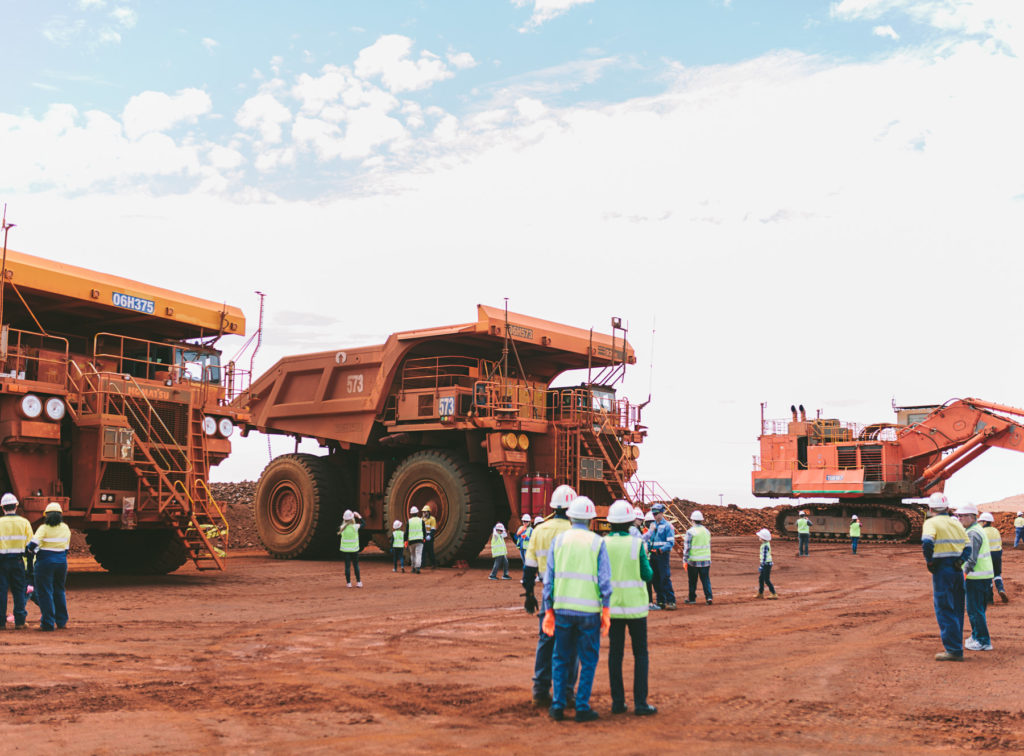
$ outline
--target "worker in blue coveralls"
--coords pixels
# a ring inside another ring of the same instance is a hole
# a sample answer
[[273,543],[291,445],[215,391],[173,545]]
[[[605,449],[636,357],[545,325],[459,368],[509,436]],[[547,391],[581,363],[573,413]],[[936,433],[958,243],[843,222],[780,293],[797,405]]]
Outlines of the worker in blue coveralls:
[[940,637],[945,650],[934,657],[938,661],[963,661],[963,628],[965,601],[964,577],[961,568],[968,542],[967,534],[962,524],[950,514],[949,500],[944,493],[933,493],[928,499],[930,517],[922,525],[922,548],[927,567],[932,576],[934,609],[940,632]]
[[17,514],[18,500],[12,493],[5,493],[0,500],[2,511],[0,518],[0,628],[5,628],[7,616],[7,594],[9,590],[13,598],[14,629],[25,629],[27,616],[26,603],[27,577],[24,559],[25,550],[33,535],[29,521]]
[[36,593],[41,613],[40,630],[51,631],[64,628],[69,620],[65,591],[65,584],[67,572],[67,555],[70,545],[71,530],[62,520],[62,508],[58,502],[50,502],[44,509],[44,523],[36,530],[25,552],[30,561],[34,558],[35,562],[34,576]]
[[671,578],[670,556],[674,546],[675,538],[674,528],[665,518],[665,506],[659,502],[652,506],[651,511],[655,518],[648,532],[647,537],[655,580],[654,587],[657,605],[663,609],[676,610],[676,600]]
[[575,722],[590,722],[600,717],[588,704],[599,656],[600,636],[607,635],[610,625],[610,602],[612,591],[611,567],[605,540],[589,529],[590,522],[596,515],[595,505],[587,496],[580,496],[573,501],[567,512],[572,527],[556,537],[552,544],[544,584],[544,600],[547,607],[541,629],[555,639],[552,666],[553,695],[549,715],[555,722],[563,719],[575,656],[579,663],[579,677],[575,699]]

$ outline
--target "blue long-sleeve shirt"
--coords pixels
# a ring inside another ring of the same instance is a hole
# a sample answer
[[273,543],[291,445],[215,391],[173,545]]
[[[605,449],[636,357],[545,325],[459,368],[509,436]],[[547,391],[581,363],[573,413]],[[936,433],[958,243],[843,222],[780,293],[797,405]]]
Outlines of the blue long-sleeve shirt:
[[666,519],[661,519],[660,521],[656,520],[652,525],[647,535],[648,541],[652,550],[656,552],[671,552],[674,545],[675,534],[673,526]]
[[[598,586],[603,607],[609,607],[612,590],[611,579],[611,568],[605,544],[602,539],[598,553]],[[555,547],[557,543],[557,537],[555,542],[552,546],[551,554],[547,560],[546,573],[543,585],[543,591],[544,607],[553,607],[553,594],[555,579]],[[568,615],[584,616],[591,613],[573,610],[560,609],[556,612]],[[589,527],[585,524],[574,523],[571,528],[584,530],[589,532]]]

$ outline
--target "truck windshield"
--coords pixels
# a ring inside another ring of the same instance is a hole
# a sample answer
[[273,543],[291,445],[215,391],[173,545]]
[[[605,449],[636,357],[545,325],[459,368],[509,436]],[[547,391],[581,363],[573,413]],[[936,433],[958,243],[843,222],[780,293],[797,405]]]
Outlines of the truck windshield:
[[175,362],[182,370],[182,375],[193,381],[220,384],[221,380],[220,357],[219,353],[202,351],[196,349],[180,348],[175,350]]

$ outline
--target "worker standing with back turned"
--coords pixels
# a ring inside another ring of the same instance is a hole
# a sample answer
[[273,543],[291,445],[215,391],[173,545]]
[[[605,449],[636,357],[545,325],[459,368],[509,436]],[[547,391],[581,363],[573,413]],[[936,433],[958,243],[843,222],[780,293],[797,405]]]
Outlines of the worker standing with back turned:
[[849,527],[849,532],[851,543],[852,554],[856,556],[858,544],[861,534],[861,527],[858,515],[854,514],[853,513]]
[[[994,517],[990,512],[980,513],[978,520],[982,525],[983,531],[988,538],[993,565],[994,579],[993,577],[994,586],[1004,604],[1009,601],[1001,575],[1002,557],[1002,541],[1001,534],[994,524]],[[987,603],[993,603],[993,594],[989,589]]]
[[1015,536],[1013,548],[1016,550],[1024,537],[1024,512],[1018,511],[1014,520]]
[[406,540],[409,545],[410,561],[412,572],[420,575],[422,560],[424,533],[424,524],[423,520],[419,515],[419,509],[415,506],[410,507],[410,515],[407,522]]
[[8,590],[12,594],[13,602],[14,630],[25,629],[27,616],[26,603],[27,576],[24,559],[25,550],[33,536],[31,526],[28,520],[17,514],[18,499],[12,493],[5,493],[0,500],[0,508],[3,512],[0,516],[0,629],[6,628]]
[[800,510],[797,521],[798,541],[798,552],[797,556],[809,556],[809,544],[811,523],[804,510]]
[[971,637],[963,644],[966,649],[974,651],[989,651],[993,649],[987,624],[986,609],[986,597],[990,589],[994,572],[988,538],[978,521],[978,510],[974,504],[968,502],[957,509],[957,516],[967,533],[969,552],[965,552],[963,567],[966,583],[966,607],[972,630]]
[[945,651],[934,656],[937,661],[963,661],[964,579],[960,567],[964,551],[967,546],[967,534],[960,522],[950,514],[948,497],[942,493],[933,493],[928,500],[930,517],[922,525],[922,548],[927,567],[932,576],[934,609]]
[[607,635],[610,626],[611,570],[607,549],[603,539],[589,529],[590,522],[596,515],[595,505],[588,497],[579,496],[569,505],[568,514],[572,527],[558,535],[552,543],[544,584],[545,614],[541,630],[555,638],[552,668],[553,698],[548,716],[557,721],[563,720],[575,660],[579,661],[579,679],[575,699],[575,722],[594,721],[600,717],[589,705],[592,684],[599,657],[600,635]]
[[684,560],[687,565],[688,587],[688,597],[685,604],[694,604],[696,597],[696,585],[699,577],[707,605],[712,605],[713,599],[710,578],[711,552],[711,534],[703,524],[704,516],[699,510],[694,510],[689,517],[693,524],[686,532],[684,546]]
[[70,529],[62,520],[62,508],[58,502],[50,502],[44,509],[44,522],[35,532],[26,550],[31,571],[32,559],[35,558],[35,590],[41,613],[40,631],[53,631],[55,627],[64,630],[69,618],[65,590],[67,570],[67,555],[70,545]]

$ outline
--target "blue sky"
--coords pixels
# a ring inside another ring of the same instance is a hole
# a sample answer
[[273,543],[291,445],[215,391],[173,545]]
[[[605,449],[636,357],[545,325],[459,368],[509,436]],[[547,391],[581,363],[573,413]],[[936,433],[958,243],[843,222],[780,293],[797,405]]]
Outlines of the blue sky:
[[[888,420],[890,402],[919,404],[967,394],[1023,406],[1014,282],[1023,274],[1024,124],[1024,3],[995,0],[858,0],[621,2],[616,0],[507,0],[451,2],[213,3],[88,0],[25,3],[0,0],[7,31],[0,94],[0,196],[15,223],[11,247],[237,304],[255,320],[255,289],[267,292],[267,331],[257,370],[285,354],[371,343],[396,330],[471,320],[479,301],[585,327],[603,327],[612,314],[627,319],[640,362],[623,388],[640,400],[653,391],[641,472],[683,498],[747,502],[761,400],[780,417],[792,401],[856,422]],[[984,501],[1021,492],[1024,461],[992,451],[953,481],[950,492]],[[215,474],[221,479],[256,478],[267,457],[266,442],[249,440]]]

